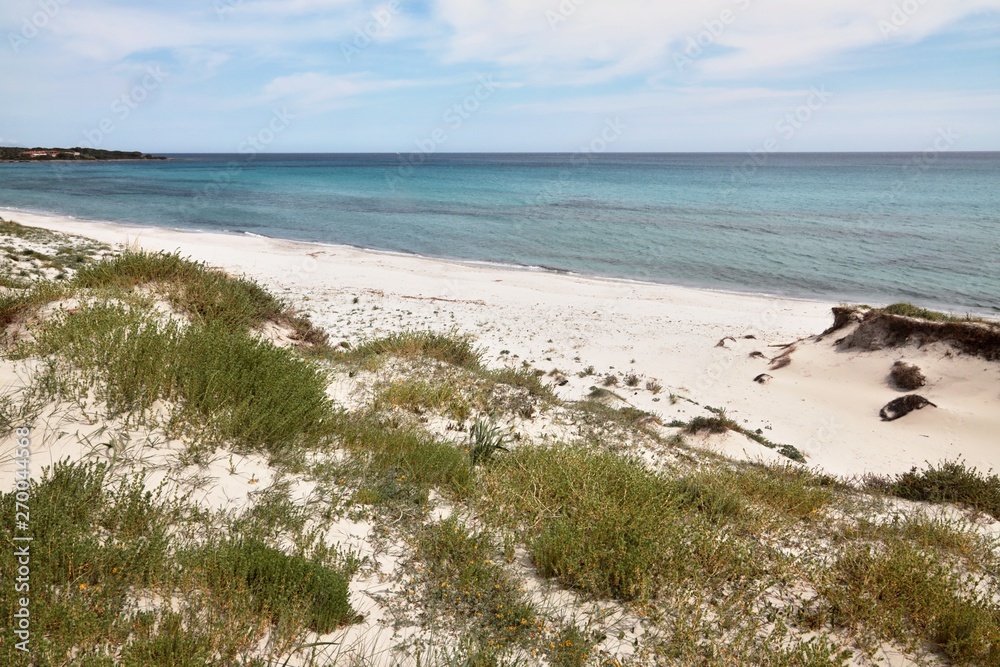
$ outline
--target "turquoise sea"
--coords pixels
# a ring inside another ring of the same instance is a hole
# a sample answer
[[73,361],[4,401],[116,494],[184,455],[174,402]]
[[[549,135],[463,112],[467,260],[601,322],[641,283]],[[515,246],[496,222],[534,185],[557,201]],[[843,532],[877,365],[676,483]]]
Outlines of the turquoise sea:
[[715,289],[854,302],[885,303],[903,300],[963,312],[1000,313],[1000,153],[880,154],[721,154],[175,155],[164,161],[0,164],[0,206],[93,219],[175,228],[239,233],[524,266]]

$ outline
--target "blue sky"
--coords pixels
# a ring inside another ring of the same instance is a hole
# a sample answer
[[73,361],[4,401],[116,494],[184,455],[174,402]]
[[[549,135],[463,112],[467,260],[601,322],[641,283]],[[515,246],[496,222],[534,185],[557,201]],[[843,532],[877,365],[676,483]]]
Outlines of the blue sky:
[[4,0],[0,9],[0,84],[6,93],[0,109],[0,144],[89,146],[162,152],[577,151],[589,146],[618,151],[723,151],[926,150],[943,130],[955,137],[954,150],[1000,150],[1000,0],[656,0],[119,0]]

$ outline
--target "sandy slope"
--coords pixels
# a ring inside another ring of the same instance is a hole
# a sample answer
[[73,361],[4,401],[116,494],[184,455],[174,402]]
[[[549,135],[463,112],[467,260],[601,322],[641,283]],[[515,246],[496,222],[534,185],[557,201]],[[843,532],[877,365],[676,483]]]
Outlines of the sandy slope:
[[[172,251],[260,280],[298,306],[337,340],[351,341],[402,328],[456,329],[474,334],[487,351],[491,364],[528,362],[545,371],[560,369],[571,381],[557,390],[565,398],[580,398],[598,379],[576,375],[591,364],[597,374],[635,372],[642,380],[634,390],[620,385],[616,390],[637,407],[658,413],[666,422],[705,413],[697,404],[727,408],[729,415],[776,442],[795,445],[811,463],[839,475],[901,472],[914,465],[961,457],[979,469],[1000,468],[1000,364],[949,354],[946,346],[874,352],[838,351],[830,341],[802,341],[786,368],[769,372],[767,359],[750,357],[755,350],[771,358],[781,352],[776,346],[818,334],[831,324],[830,303],[752,296],[434,260],[354,249],[231,235],[184,232],[79,221],[6,210],[2,216],[26,224],[87,236],[109,243]],[[879,420],[878,409],[900,394],[886,380],[893,361],[903,358],[922,367],[930,382],[921,392],[937,405],[888,424]],[[735,434],[705,444],[735,456],[773,458],[773,451]],[[665,387],[658,395],[643,388],[653,378]],[[752,379],[766,371],[775,379],[763,386]],[[689,398],[672,404],[668,394]],[[727,335],[735,339],[716,346]]]

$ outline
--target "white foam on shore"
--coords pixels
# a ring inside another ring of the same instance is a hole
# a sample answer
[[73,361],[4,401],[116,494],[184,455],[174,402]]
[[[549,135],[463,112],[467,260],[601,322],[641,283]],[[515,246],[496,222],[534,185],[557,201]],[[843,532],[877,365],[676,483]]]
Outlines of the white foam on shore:
[[38,219],[63,220],[124,229],[136,234],[142,230],[158,230],[174,232],[181,234],[215,234],[225,236],[239,236],[339,250],[351,250],[395,257],[417,258],[430,261],[514,271],[522,271],[638,285],[665,286],[730,295],[772,298],[809,303],[826,303],[826,301],[812,298],[748,290],[734,290],[716,287],[679,285],[619,276],[592,274],[566,269],[559,269],[545,266],[498,261],[429,256],[415,252],[372,248],[351,244],[342,244],[320,241],[289,239],[238,229],[207,230],[194,227],[166,227],[137,222],[119,222],[77,217],[55,212],[0,206],[0,215],[12,213],[22,215],[37,216]]

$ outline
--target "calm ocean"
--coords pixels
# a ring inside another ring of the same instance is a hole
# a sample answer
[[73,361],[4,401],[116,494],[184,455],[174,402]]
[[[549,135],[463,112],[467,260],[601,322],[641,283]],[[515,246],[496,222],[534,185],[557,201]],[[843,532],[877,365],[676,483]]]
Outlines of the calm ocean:
[[1000,313],[1000,153],[839,154],[770,154],[756,163],[746,154],[474,154],[425,156],[369,155],[177,155],[166,161],[106,163],[0,163],[0,206],[93,219],[176,228],[245,233],[306,241],[343,244],[436,257],[476,260],[708,288],[852,302],[886,303],[903,300],[965,312]]

